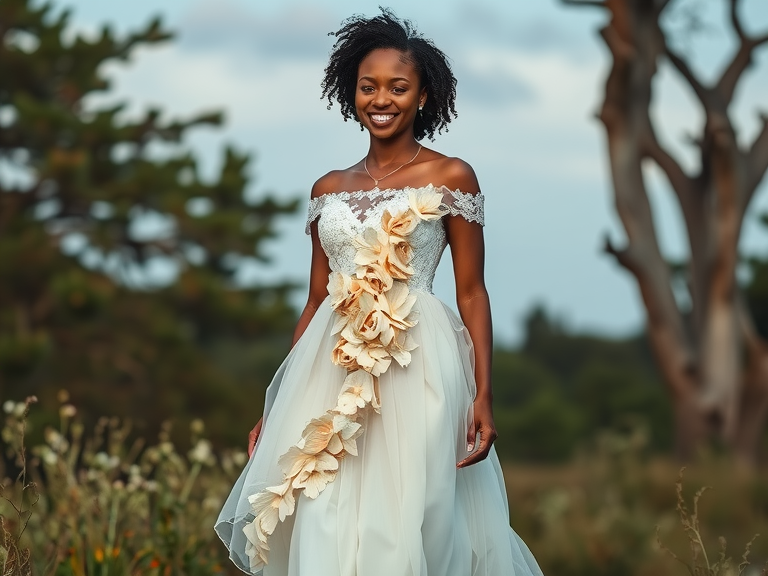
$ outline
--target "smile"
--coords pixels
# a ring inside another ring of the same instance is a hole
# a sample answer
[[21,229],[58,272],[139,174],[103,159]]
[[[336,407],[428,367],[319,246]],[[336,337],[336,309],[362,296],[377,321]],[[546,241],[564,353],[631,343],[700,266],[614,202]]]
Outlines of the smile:
[[395,116],[395,114],[370,114],[371,121],[375,124],[380,125],[384,125],[390,122]]

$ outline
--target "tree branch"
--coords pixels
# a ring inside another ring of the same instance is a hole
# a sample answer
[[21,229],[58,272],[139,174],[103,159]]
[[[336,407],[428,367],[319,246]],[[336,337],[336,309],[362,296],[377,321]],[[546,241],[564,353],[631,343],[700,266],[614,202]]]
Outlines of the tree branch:
[[745,206],[748,205],[757,187],[768,169],[768,114],[762,114],[761,117],[763,124],[762,129],[751,145],[746,157],[747,165],[747,171],[746,196]]
[[689,200],[691,183],[691,179],[678,162],[668,151],[660,145],[651,125],[647,131],[643,148],[646,155],[654,161],[662,170],[666,175],[672,187],[685,210],[684,204]]
[[730,0],[730,17],[733,28],[737,35],[742,41],[746,39],[746,35],[741,24],[741,22],[738,16],[738,8],[739,0]]
[[725,69],[716,86],[716,90],[722,98],[726,108],[732,100],[735,89],[743,73],[752,64],[752,56],[755,49],[768,41],[768,34],[755,38],[749,37],[745,32],[738,14],[739,0],[730,0],[730,18],[732,26],[739,40],[739,47],[731,62]]
[[599,7],[603,8],[607,7],[605,2],[601,0],[560,0],[567,5],[584,6]]
[[706,110],[709,106],[709,91],[696,77],[685,60],[680,56],[671,50],[665,42],[664,50],[667,56],[670,61],[678,71],[682,75],[692,88]]

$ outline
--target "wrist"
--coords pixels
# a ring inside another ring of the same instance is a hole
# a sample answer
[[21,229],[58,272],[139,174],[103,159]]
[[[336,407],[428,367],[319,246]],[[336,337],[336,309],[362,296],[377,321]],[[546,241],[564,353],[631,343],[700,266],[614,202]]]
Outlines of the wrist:
[[479,403],[486,404],[491,406],[493,401],[493,395],[491,390],[489,386],[489,388],[478,388],[475,398],[475,403]]

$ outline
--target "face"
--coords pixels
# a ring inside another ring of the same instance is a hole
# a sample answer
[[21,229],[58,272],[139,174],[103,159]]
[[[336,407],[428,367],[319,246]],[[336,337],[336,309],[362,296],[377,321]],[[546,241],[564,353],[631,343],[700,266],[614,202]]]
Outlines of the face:
[[388,138],[404,133],[413,133],[413,126],[419,106],[426,102],[426,89],[421,88],[419,76],[414,66],[403,52],[395,49],[376,49],[366,56],[359,65],[355,102],[357,117],[373,136],[380,138]]

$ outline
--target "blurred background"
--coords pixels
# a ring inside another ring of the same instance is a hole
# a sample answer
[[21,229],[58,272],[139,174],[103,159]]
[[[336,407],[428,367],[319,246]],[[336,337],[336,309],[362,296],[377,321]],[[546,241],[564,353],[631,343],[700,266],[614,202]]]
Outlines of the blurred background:
[[[306,297],[310,244],[303,228],[310,187],[325,172],[355,164],[367,151],[367,136],[320,97],[320,83],[335,31],[351,13],[376,14],[377,2],[249,2],[242,0],[133,1],[129,2],[0,0],[0,382],[7,503],[1,508],[17,546],[0,546],[0,559],[30,555],[35,574],[231,573],[208,527],[242,463],[245,436],[260,415],[266,386],[289,349],[293,326]],[[472,163],[486,197],[487,282],[493,309],[495,341],[494,379],[497,449],[506,467],[513,525],[531,545],[547,574],[683,574],[656,544],[655,529],[682,555],[692,534],[705,533],[709,554],[685,560],[709,565],[702,574],[736,574],[745,543],[768,525],[768,485],[760,479],[768,449],[764,423],[768,410],[768,182],[768,5],[762,0],[622,0],[607,7],[593,1],[413,1],[388,3],[449,55],[458,81],[458,119],[429,146]],[[677,519],[675,484],[681,461],[693,463],[682,497],[704,483],[717,488],[701,517]],[[435,293],[453,307],[451,259],[444,256],[435,285]],[[11,482],[21,470],[36,480],[41,497],[36,505],[25,480]],[[735,543],[716,567],[720,533]],[[755,540],[756,566],[768,558],[768,541]]]

